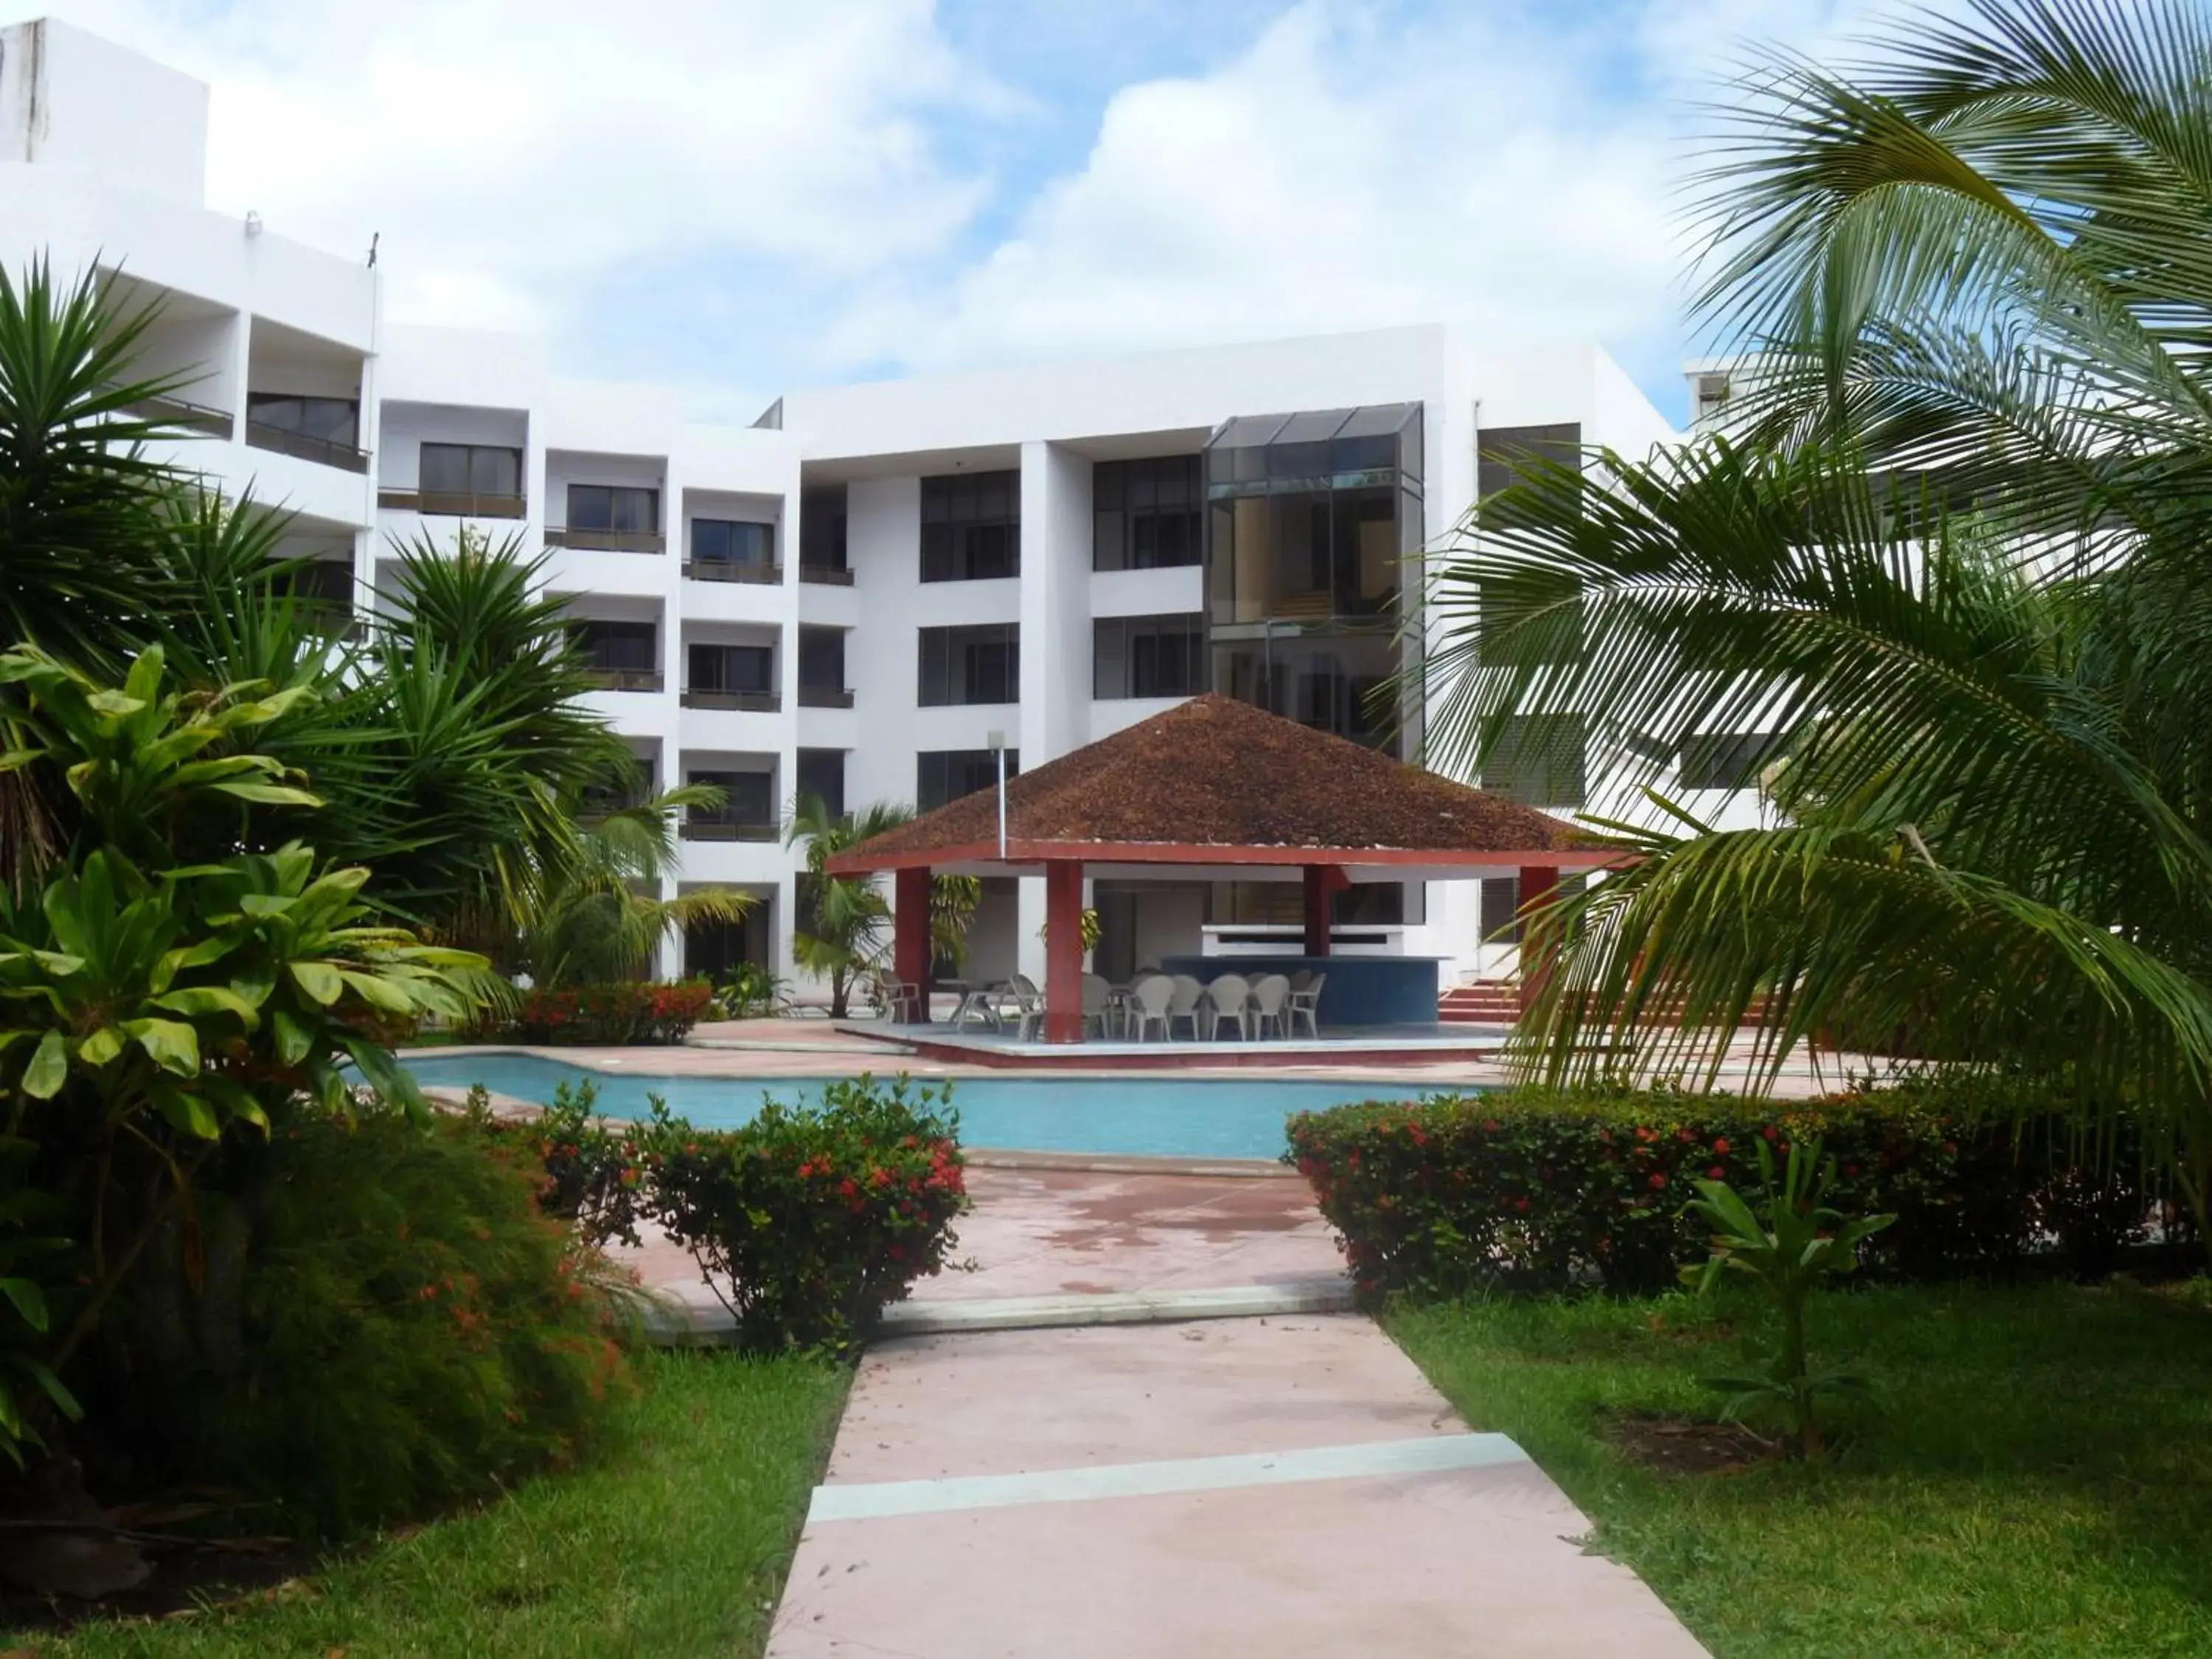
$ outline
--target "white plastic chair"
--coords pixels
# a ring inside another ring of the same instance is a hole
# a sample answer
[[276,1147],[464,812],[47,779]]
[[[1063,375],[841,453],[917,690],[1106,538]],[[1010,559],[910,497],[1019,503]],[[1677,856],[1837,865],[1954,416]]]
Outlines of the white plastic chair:
[[1125,1006],[1124,1036],[1141,1042],[1152,1027],[1158,1025],[1164,1041],[1168,1037],[1169,1011],[1176,989],[1173,981],[1164,975],[1153,974],[1137,980],[1130,986]]
[[1205,987],[1209,1012],[1204,1040],[1215,1041],[1224,1019],[1234,1020],[1240,1040],[1250,1040],[1252,1034],[1250,1019],[1251,987],[1243,975],[1228,974],[1218,976]]
[[1175,1024],[1179,1020],[1188,1018],[1190,1022],[1192,1041],[1200,1040],[1200,1010],[1205,1004],[1205,987],[1200,981],[1188,975],[1176,975],[1170,980],[1172,994],[1164,1015],[1164,1034],[1168,1041],[1173,1041]]
[[1318,1040],[1318,1002],[1328,975],[1322,972],[1314,975],[1307,985],[1302,988],[1293,986],[1287,1011],[1291,1034],[1295,1035],[1298,1020],[1304,1018],[1313,1038]]
[[1305,989],[1314,977],[1313,969],[1301,969],[1291,975],[1289,982],[1292,992],[1296,993]]
[[1045,1000],[1033,981],[1026,975],[1017,974],[1009,984],[1018,1015],[1018,1041],[1031,1041],[1033,1031],[1041,1032],[1045,1017]]
[[1096,974],[1084,974],[1081,981],[1082,1013],[1086,1033],[1091,1022],[1097,1020],[1102,1038],[1114,1036],[1114,1021],[1113,988],[1106,979]]
[[1257,1036],[1265,1039],[1271,1024],[1279,1037],[1288,1040],[1289,1025],[1286,1012],[1291,994],[1291,983],[1288,976],[1279,974],[1270,974],[1260,977],[1252,986],[1251,995]]
[[919,987],[912,982],[901,980],[890,972],[878,969],[874,974],[877,1000],[882,1018],[887,1022],[921,1024],[926,1022]]

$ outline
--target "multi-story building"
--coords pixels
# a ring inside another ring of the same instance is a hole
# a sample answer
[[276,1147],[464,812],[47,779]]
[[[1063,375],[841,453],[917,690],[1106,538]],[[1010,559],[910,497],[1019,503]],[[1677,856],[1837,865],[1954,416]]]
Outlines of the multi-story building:
[[[1411,745],[1422,726],[1419,696],[1381,722],[1370,694],[1421,660],[1418,554],[1444,541],[1469,504],[1510,477],[1512,454],[1600,443],[1641,454],[1674,429],[1595,346],[1529,344],[1430,326],[1000,369],[791,393],[748,428],[696,423],[672,392],[562,380],[526,339],[386,325],[369,259],[313,250],[203,206],[207,88],[90,35],[45,21],[0,30],[0,259],[98,270],[125,303],[157,302],[145,366],[199,374],[173,414],[203,434],[178,453],[221,485],[294,510],[291,550],[324,562],[330,592],[372,610],[398,545],[468,532],[550,550],[546,573],[605,677],[598,702],[659,787],[698,779],[722,786],[728,805],[685,823],[681,882],[738,886],[761,899],[744,926],[672,949],[669,970],[746,956],[789,971],[797,864],[778,827],[801,791],[842,807],[887,799],[931,806],[1078,747],[1208,688],[1362,741]],[[1108,970],[1199,943],[1225,951],[1297,925],[1296,890],[1223,883],[1096,892]],[[1443,957],[1462,972],[1500,965],[1481,939],[1510,921],[1510,884],[1417,884],[1352,890],[1339,910],[1346,945]],[[977,977],[1041,963],[1042,883],[989,884],[969,943]],[[1603,766],[1566,715],[1519,767],[1486,781],[1552,808],[1582,805]],[[1737,801],[1744,754],[1716,748],[1680,780],[1708,811]]]

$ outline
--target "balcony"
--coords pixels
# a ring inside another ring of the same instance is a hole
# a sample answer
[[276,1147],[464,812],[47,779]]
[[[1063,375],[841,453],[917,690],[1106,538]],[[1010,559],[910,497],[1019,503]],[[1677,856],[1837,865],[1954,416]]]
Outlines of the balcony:
[[686,689],[681,694],[681,706],[703,709],[744,712],[775,713],[781,710],[781,698],[779,693]]
[[134,417],[167,428],[187,429],[228,441],[233,435],[235,420],[232,413],[173,396],[158,396],[143,399],[128,406],[127,412]]
[[589,671],[592,685],[600,690],[630,692],[659,693],[664,690],[664,677],[659,672],[605,668]]
[[799,568],[799,580],[804,583],[850,586],[854,584],[853,572],[848,568],[802,563]]
[[526,498],[518,495],[465,493],[379,489],[378,501],[379,508],[414,512],[430,516],[451,516],[514,520],[526,517]]
[[250,447],[341,469],[361,476],[368,473],[370,458],[367,452],[339,441],[318,437],[247,418],[245,428],[245,442]]
[[775,843],[781,839],[781,827],[774,822],[742,819],[726,815],[690,812],[678,827],[682,839],[696,841]]
[[827,685],[810,685],[802,684],[799,690],[799,705],[803,708],[840,709],[852,709],[854,705],[854,694],[850,689]]
[[665,554],[667,538],[660,532],[548,526],[544,533],[544,545],[552,548],[656,555]]
[[685,561],[682,574],[687,580],[760,585],[780,585],[784,578],[781,564],[764,562],[693,559]]

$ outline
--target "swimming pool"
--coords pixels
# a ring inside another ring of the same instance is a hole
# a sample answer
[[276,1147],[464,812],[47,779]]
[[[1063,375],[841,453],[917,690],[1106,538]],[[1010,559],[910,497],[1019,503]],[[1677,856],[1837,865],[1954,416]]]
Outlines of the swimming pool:
[[[975,1148],[1206,1158],[1273,1158],[1285,1150],[1284,1121],[1293,1112],[1370,1099],[1409,1100],[1436,1089],[1368,1081],[1251,1079],[968,1077],[951,1080],[964,1144]],[[597,1086],[599,1109],[611,1116],[643,1117],[648,1093],[661,1094],[672,1111],[702,1127],[732,1127],[750,1119],[764,1094],[791,1102],[817,1099],[824,1079],[811,1078],[723,1079],[592,1071],[531,1054],[417,1056],[403,1062],[422,1085],[463,1088],[479,1083],[493,1092],[537,1102],[549,1101],[558,1082],[588,1079]]]

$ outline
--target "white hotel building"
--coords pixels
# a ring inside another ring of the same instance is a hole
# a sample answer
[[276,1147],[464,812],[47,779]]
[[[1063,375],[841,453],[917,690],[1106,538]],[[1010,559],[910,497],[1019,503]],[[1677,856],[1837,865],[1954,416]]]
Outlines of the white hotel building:
[[[330,592],[372,609],[396,544],[473,528],[550,550],[547,574],[607,676],[597,702],[660,786],[705,778],[728,790],[728,809],[686,827],[681,881],[742,887],[763,900],[743,929],[671,949],[668,971],[745,955],[789,972],[796,854],[781,845],[777,821],[802,789],[849,805],[885,799],[933,805],[991,780],[994,740],[1032,767],[1211,687],[1349,736],[1365,737],[1363,694],[1400,666],[1413,553],[1440,543],[1513,449],[1600,442],[1637,455],[1676,434],[1602,350],[1425,327],[1065,362],[792,392],[748,428],[692,422],[672,392],[558,378],[527,338],[386,325],[376,270],[204,207],[207,87],[97,38],[47,21],[0,29],[0,256],[12,272],[44,253],[63,271],[98,264],[125,298],[161,301],[145,368],[201,372],[183,411],[204,434],[179,453],[219,483],[293,511],[292,548],[325,562]],[[1221,884],[1094,892],[1108,932],[1100,966],[1297,932],[1298,890]],[[1463,881],[1352,890],[1340,915],[1344,945],[1445,957],[1447,977],[1501,965],[1480,939],[1511,913],[1511,887]],[[1042,881],[993,883],[971,939],[971,975],[1041,970]],[[1571,810],[1599,783],[1600,756],[1504,783],[1538,805]],[[1738,771],[1708,765],[1686,799],[1707,812],[1749,811]]]

